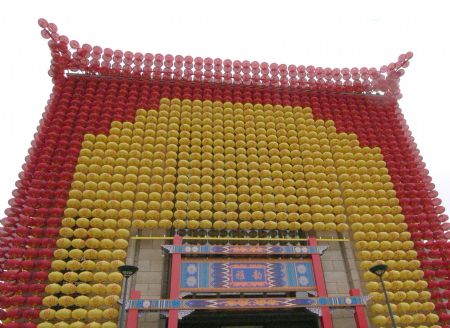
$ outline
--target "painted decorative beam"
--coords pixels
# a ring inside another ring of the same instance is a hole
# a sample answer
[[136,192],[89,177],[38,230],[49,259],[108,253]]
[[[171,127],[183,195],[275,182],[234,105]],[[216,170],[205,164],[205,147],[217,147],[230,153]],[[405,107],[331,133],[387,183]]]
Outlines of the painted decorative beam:
[[221,254],[244,255],[306,255],[317,254],[322,255],[324,251],[329,247],[327,246],[281,246],[263,245],[259,246],[245,245],[161,245],[162,249],[172,254],[176,254],[176,253],[193,255],[202,254],[220,255]]
[[152,311],[166,311],[171,309],[184,310],[215,310],[220,309],[224,310],[247,309],[292,308],[335,307],[352,307],[366,304],[368,297],[364,296],[338,296],[334,297],[322,297],[300,298],[233,298],[211,299],[151,299],[129,300],[126,305],[128,309],[132,309]]

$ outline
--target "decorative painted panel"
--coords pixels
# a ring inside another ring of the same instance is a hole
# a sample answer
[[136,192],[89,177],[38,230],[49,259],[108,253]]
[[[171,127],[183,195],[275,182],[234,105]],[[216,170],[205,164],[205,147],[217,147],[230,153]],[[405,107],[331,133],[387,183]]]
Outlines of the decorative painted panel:
[[327,246],[290,246],[254,245],[224,245],[226,246],[218,245],[163,245],[162,248],[170,253],[193,254],[193,255],[202,254],[227,254],[264,255],[301,255],[322,254],[327,248]]
[[206,310],[225,309],[250,309],[273,308],[288,308],[311,307],[345,307],[361,305],[365,305],[367,300],[366,296],[339,296],[335,297],[322,297],[300,298],[237,298],[215,299],[179,299],[171,300],[149,299],[131,300],[127,302],[127,309],[134,309],[155,311],[172,309],[185,310],[189,310],[202,309]]
[[220,260],[215,259],[203,260],[199,260],[183,259],[181,266],[181,291],[188,292],[238,292],[251,291],[255,292],[266,291],[287,291],[310,290],[315,289],[315,281],[311,262],[308,260],[269,260],[265,259],[261,260],[234,259]]

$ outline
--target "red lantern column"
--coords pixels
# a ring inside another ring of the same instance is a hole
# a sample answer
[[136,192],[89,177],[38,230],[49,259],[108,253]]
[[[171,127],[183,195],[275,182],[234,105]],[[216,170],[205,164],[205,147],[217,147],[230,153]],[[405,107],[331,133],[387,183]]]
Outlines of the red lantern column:
[[[170,290],[170,299],[178,299],[180,295],[180,288],[181,254],[179,253],[172,253],[171,267]],[[178,310],[169,310],[168,321],[168,328],[178,328]],[[173,245],[182,245],[182,236],[174,236]]]
[[[127,323],[126,327],[129,328],[137,328],[138,326],[138,310],[136,309],[131,309],[129,310],[128,311]],[[141,291],[136,290],[132,290],[130,294],[130,300],[135,300],[140,298],[141,296]]]
[[[355,308],[354,316],[357,328],[368,328],[368,324],[365,312],[365,307],[362,305],[356,305]],[[360,290],[355,288],[351,288],[353,289],[350,289],[350,296],[360,296],[361,294]]]
[[[314,274],[315,279],[317,287],[317,292],[319,297],[328,297],[327,292],[321,263],[320,254],[311,254]],[[332,322],[330,308],[328,307],[321,307],[322,314],[321,319],[322,328],[333,328],[333,324]],[[307,240],[310,246],[317,246],[317,242],[316,238],[311,237]]]

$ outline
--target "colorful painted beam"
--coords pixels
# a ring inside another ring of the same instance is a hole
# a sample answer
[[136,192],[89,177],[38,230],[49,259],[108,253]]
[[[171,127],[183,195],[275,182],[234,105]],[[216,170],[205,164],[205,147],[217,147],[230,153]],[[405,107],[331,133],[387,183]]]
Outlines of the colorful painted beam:
[[177,253],[191,255],[203,254],[214,255],[226,254],[241,255],[305,255],[318,254],[322,255],[324,251],[329,247],[325,246],[281,246],[263,245],[259,246],[245,245],[181,245],[161,245],[162,249],[172,254]]
[[133,309],[151,311],[163,311],[172,309],[181,310],[213,310],[222,309],[220,310],[251,309],[300,308],[321,307],[350,307],[366,305],[368,297],[364,296],[336,296],[334,297],[289,298],[234,298],[212,299],[149,299],[129,300],[126,305],[128,309]]

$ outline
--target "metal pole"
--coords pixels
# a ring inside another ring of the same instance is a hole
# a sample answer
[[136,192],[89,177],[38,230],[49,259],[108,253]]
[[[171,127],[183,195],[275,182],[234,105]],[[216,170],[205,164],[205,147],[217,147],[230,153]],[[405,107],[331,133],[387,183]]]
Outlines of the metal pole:
[[124,292],[123,294],[121,308],[120,313],[119,328],[125,328],[125,322],[126,310],[125,312],[127,295],[128,278],[130,277],[126,276],[125,279]]
[[379,275],[382,286],[383,291],[388,309],[389,315],[391,320],[392,328],[397,328],[396,323],[394,319],[394,317],[390,304],[384,283],[384,282],[381,275]]

